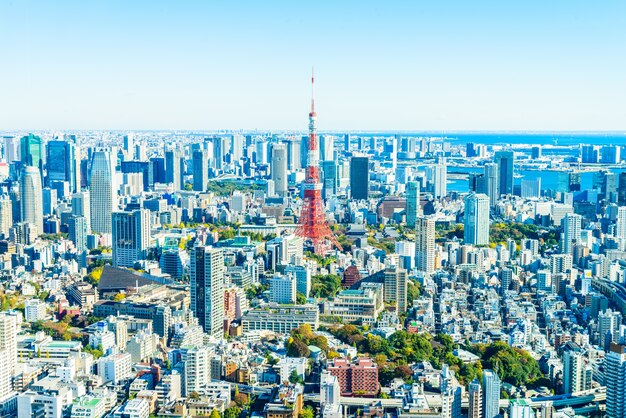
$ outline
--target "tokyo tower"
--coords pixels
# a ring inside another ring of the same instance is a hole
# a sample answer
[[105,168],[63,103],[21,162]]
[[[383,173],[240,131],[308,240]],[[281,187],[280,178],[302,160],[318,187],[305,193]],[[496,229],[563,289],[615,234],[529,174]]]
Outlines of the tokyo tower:
[[321,194],[322,190],[322,185],[320,180],[319,157],[319,153],[318,142],[316,132],[316,121],[317,117],[314,106],[314,74],[311,75],[312,89],[311,110],[309,114],[309,134],[306,176],[304,186],[304,200],[296,234],[309,242],[313,247],[316,254],[321,255],[325,255],[331,250],[333,245],[339,249],[341,248],[329,226]]

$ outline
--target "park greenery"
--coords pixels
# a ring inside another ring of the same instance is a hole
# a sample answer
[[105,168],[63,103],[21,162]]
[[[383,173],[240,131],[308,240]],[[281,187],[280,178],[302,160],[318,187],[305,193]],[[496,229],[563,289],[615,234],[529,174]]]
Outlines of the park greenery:
[[211,192],[218,196],[228,196],[237,191],[244,193],[251,193],[255,190],[264,190],[265,186],[261,184],[253,183],[246,183],[234,181],[224,180],[216,180],[208,182],[207,192]]
[[329,348],[327,339],[323,336],[315,334],[312,330],[311,326],[307,324],[304,324],[299,327],[291,331],[290,336],[286,344],[287,356],[292,357],[307,357],[311,354],[308,346],[314,346],[319,348],[325,352],[328,352]]
[[387,339],[370,333],[366,334],[354,324],[328,329],[335,337],[347,344],[355,346],[359,353],[370,355],[379,366],[379,377],[382,385],[386,385],[394,378],[401,378],[408,382],[412,381],[413,372],[408,365],[422,361],[428,361],[436,368],[440,368],[446,363],[455,373],[461,383],[467,385],[475,378],[481,378],[483,369],[494,369],[503,381],[516,386],[525,385],[535,387],[546,383],[539,369],[538,363],[526,351],[511,347],[502,341],[489,344],[477,344],[466,348],[475,353],[480,359],[473,363],[465,363],[452,353],[457,346],[449,335],[439,334],[433,337],[429,334],[409,333],[403,330],[395,333]]
[[334,297],[338,293],[341,288],[341,280],[340,276],[332,274],[327,274],[325,275],[316,275],[312,276],[311,287],[311,294],[313,297],[330,298]]

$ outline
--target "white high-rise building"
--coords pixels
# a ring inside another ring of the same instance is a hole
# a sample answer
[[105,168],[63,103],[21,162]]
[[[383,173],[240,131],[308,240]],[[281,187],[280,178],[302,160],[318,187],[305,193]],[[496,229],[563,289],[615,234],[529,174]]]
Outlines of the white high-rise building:
[[87,218],[83,216],[71,216],[68,220],[68,225],[69,239],[73,242],[77,252],[81,253],[86,250],[87,238],[88,233],[87,222]]
[[616,227],[615,236],[619,239],[626,239],[626,206],[622,206],[618,208],[616,223]]
[[223,337],[224,313],[224,275],[225,271],[224,260],[224,256],[222,250],[203,246],[197,246],[192,251],[190,261],[190,276],[191,308],[205,332],[217,338]]
[[133,267],[137,261],[145,258],[146,252],[150,246],[150,211],[146,209],[140,209],[132,212],[116,212],[112,214],[112,251],[113,265],[116,267]]
[[421,216],[416,219],[415,227],[416,235],[416,246],[415,244],[416,254],[415,262],[417,270],[430,274],[434,272],[435,268],[435,218],[430,216]]
[[342,414],[340,400],[340,396],[341,388],[337,377],[328,372],[324,372],[321,376],[320,389],[320,405],[322,418],[341,418]]
[[614,311],[611,309],[607,309],[607,310],[598,314],[598,320],[597,318],[598,325],[599,345],[604,346],[607,341],[616,343],[619,342],[619,334],[620,326],[622,323],[622,316],[619,311]]
[[21,221],[35,225],[37,231],[36,234],[43,234],[43,216],[42,193],[41,178],[39,169],[31,166],[26,166],[23,170],[20,179],[21,213]]
[[606,389],[606,416],[612,418],[626,418],[626,346],[612,343],[608,352],[605,357],[604,362]]
[[293,304],[296,302],[297,286],[296,276],[290,275],[275,275],[270,280],[270,302],[273,302],[281,304]]
[[117,204],[117,196],[114,182],[115,166],[113,159],[117,152],[101,149],[94,152],[92,158],[91,173],[89,190],[90,194],[90,204],[91,226],[93,232],[105,234],[110,234],[112,229],[112,213]]
[[131,365],[132,365],[132,358],[130,353],[120,353],[118,354],[113,354],[100,358],[97,363],[97,374],[106,382],[113,382],[113,384],[118,384],[120,382],[133,376]]
[[0,233],[6,237],[8,237],[10,229],[13,225],[13,211],[12,202],[9,195],[4,195],[0,196]]
[[209,351],[207,347],[194,347],[187,350],[183,355],[184,366],[183,383],[183,395],[188,396],[192,392],[202,393],[206,385],[211,382],[211,369]]
[[87,232],[91,232],[91,225],[90,202],[90,197],[89,190],[83,190],[72,195],[72,216],[81,216],[85,218],[86,222]]
[[279,196],[286,196],[288,191],[287,174],[287,146],[283,143],[272,144],[271,161],[271,178],[274,183],[274,191]]
[[493,370],[483,370],[483,410],[484,418],[497,418],[499,414],[500,386],[501,385],[499,377]]
[[34,322],[42,320],[46,317],[47,305],[46,303],[38,299],[30,299],[25,302],[25,320],[29,322]]
[[563,229],[563,235],[561,244],[562,254],[573,254],[574,248],[575,243],[580,241],[581,232],[582,216],[577,214],[571,213],[567,213],[562,221]]
[[481,245],[489,245],[489,197],[484,194],[479,194],[471,193],[465,198],[464,233],[464,240],[466,244]]
[[18,358],[17,353],[17,340],[16,336],[18,331],[17,317],[6,312],[0,313],[0,415],[10,416],[7,413],[15,407],[14,401],[15,399],[11,381],[16,372],[17,362]]
[[563,393],[572,393],[591,389],[591,384],[592,370],[587,364],[584,353],[582,351],[579,346],[572,342],[567,342],[563,349]]
[[432,186],[432,191],[435,198],[443,197],[447,195],[447,169],[445,163],[440,163],[427,167],[427,176]]

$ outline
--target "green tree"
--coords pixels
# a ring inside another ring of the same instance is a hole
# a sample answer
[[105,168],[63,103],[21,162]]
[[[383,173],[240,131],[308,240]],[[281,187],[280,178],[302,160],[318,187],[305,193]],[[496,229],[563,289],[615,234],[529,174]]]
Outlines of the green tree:
[[314,418],[314,412],[312,408],[313,407],[307,406],[303,408],[299,415],[299,418]]
[[221,416],[218,410],[217,409],[213,409],[210,415],[210,418],[221,418]]
[[289,382],[293,384],[300,383],[298,384],[302,384],[305,382],[304,381],[301,375],[300,376],[296,370],[293,370],[290,375],[289,378]]
[[299,292],[297,292],[296,297],[296,303],[300,305],[305,304],[306,304],[306,297],[303,293]]
[[223,417],[226,418],[237,418],[241,415],[242,409],[238,407],[228,407],[224,412]]
[[287,343],[287,356],[292,357],[307,357],[310,355],[310,351],[305,343],[301,339],[297,338],[290,337]]

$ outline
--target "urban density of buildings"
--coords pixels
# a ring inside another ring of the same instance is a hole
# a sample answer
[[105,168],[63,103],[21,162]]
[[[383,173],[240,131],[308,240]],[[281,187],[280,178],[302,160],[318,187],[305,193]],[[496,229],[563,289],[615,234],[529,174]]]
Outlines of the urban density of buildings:
[[559,145],[528,134],[527,143],[509,143],[506,136],[340,133],[318,130],[318,113],[312,101],[307,133],[266,132],[3,132],[0,148],[0,417],[85,418],[197,417],[334,418],[440,418],[626,417],[626,146],[584,136],[574,145]]

